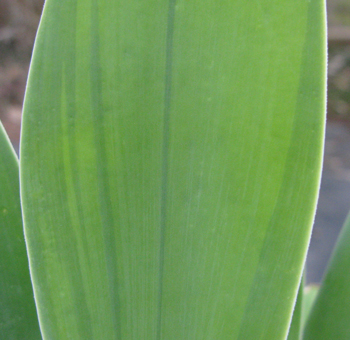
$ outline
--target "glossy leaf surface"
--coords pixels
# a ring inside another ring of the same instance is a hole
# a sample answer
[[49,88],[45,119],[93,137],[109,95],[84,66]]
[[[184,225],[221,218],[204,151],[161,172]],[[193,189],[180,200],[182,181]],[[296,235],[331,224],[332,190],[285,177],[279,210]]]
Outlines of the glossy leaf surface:
[[308,243],[318,190],[323,143],[325,98],[325,30],[323,1],[268,1],[252,3],[247,1],[121,0],[47,0],[36,43],[26,96],[21,151],[21,177],[25,226],[40,320],[45,339],[95,339],[142,340],[285,339],[287,333]]
[[3,127],[0,122],[0,237],[0,339],[13,340],[23,339],[34,340],[41,339],[35,307],[33,292],[31,284],[23,230],[19,192],[19,183],[18,160]]
[[345,223],[342,231],[340,235],[335,249],[326,272],[324,279],[320,288],[306,324],[305,331],[305,340],[317,340],[350,339],[350,270],[350,214]]

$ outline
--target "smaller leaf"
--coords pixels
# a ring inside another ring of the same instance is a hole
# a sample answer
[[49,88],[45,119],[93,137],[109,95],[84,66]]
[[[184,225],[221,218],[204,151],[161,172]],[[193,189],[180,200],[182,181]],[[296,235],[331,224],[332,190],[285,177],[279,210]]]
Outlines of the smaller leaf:
[[300,340],[301,338],[301,325],[302,321],[303,307],[304,303],[303,302],[304,298],[303,295],[304,285],[304,281],[302,278],[299,288],[296,303],[294,308],[293,315],[291,323],[287,340]]
[[338,240],[337,244],[332,256],[322,284],[305,326],[305,340],[321,340],[350,339],[350,269],[350,216],[349,214]]
[[305,328],[304,327],[311,310],[317,296],[318,291],[319,289],[319,285],[315,284],[310,284],[312,285],[309,285],[304,288],[302,304],[302,310],[301,329]]
[[41,338],[36,312],[31,283],[22,224],[19,191],[19,184],[18,161],[14,151],[3,127],[0,122],[0,232],[0,339],[9,340],[17,340],[22,339],[29,340],[33,339],[37,340]]

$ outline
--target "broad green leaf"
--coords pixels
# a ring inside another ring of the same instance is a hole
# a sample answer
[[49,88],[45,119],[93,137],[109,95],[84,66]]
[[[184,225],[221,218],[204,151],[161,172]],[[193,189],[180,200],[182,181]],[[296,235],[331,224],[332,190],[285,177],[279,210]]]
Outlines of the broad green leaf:
[[18,161],[14,151],[3,127],[0,122],[0,237],[0,339],[9,340],[16,340],[20,339],[37,340],[41,339],[30,278],[22,222],[19,192],[19,184]]
[[301,340],[302,330],[302,318],[303,310],[304,298],[303,294],[304,288],[304,280],[302,279],[300,284],[294,309],[291,323],[289,331],[287,340]]
[[324,278],[311,311],[305,327],[305,332],[304,336],[305,340],[319,340],[350,339],[350,270],[350,214],[344,225],[329,264]]
[[191,340],[286,339],[308,244],[318,191],[324,132],[325,88],[325,27],[324,2],[320,0],[249,2],[245,1],[153,0],[47,0],[36,43],[26,95],[21,150],[21,187],[27,242],[40,322],[45,339]]

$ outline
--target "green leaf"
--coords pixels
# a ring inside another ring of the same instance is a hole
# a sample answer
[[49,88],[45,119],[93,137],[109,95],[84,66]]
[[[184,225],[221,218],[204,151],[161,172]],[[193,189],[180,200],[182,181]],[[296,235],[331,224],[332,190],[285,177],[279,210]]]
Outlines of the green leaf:
[[45,339],[117,339],[121,340],[284,339],[287,334],[308,244],[318,191],[323,142],[325,101],[325,18],[323,1],[268,1],[252,3],[247,1],[151,0],[47,0],[36,43],[26,95],[21,150],[21,189],[30,262],[42,331]]
[[303,292],[304,290],[304,281],[302,278],[299,288],[296,303],[293,311],[293,315],[289,331],[287,340],[299,340],[303,338],[301,338],[302,332],[302,319],[304,300]]
[[36,312],[32,288],[30,278],[23,231],[19,192],[19,184],[18,161],[14,151],[3,127],[0,122],[0,232],[0,338],[5,340],[32,339],[39,340],[41,337]]
[[315,299],[317,295],[319,287],[318,285],[309,285],[304,288],[304,278],[302,278],[298,292],[296,303],[293,311],[293,315],[291,324],[287,340],[297,340],[302,339],[304,327],[307,319],[309,315]]
[[316,340],[320,339],[324,340],[345,339],[350,339],[350,312],[349,308],[350,302],[350,234],[350,214],[344,225],[329,264],[324,278],[306,324],[305,331],[305,339]]
[[302,319],[301,328],[304,329],[307,320],[310,314],[310,312],[312,308],[318,293],[319,289],[319,285],[312,284],[305,287],[304,289],[302,305]]

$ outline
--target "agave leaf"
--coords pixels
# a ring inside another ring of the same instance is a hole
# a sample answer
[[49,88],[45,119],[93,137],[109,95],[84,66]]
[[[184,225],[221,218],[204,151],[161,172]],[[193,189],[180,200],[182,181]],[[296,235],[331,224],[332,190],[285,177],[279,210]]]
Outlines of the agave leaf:
[[190,339],[284,339],[287,334],[308,244],[318,191],[324,131],[325,89],[325,29],[323,0],[250,2],[245,1],[153,0],[47,0],[36,43],[26,95],[21,150],[21,185],[26,235],[41,326],[45,339],[120,339],[167,340]]
[[350,274],[349,270],[350,266],[350,216],[349,214],[340,235],[333,253],[324,278],[306,323],[305,330],[305,340],[316,340],[350,339],[350,312],[349,308],[350,302]]
[[12,340],[25,339],[31,340],[33,339],[38,340],[41,338],[34,300],[30,277],[23,230],[19,192],[19,182],[18,161],[14,151],[3,127],[0,121],[0,231],[0,339]]

